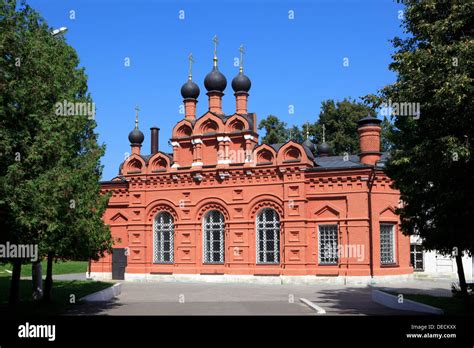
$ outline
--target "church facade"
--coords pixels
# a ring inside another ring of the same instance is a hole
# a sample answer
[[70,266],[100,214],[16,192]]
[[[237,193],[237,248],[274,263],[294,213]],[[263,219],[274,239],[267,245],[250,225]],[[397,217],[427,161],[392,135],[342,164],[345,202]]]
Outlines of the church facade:
[[142,147],[144,136],[138,127],[138,113],[135,128],[130,134],[131,155],[121,164],[118,177],[101,183],[103,194],[112,194],[103,220],[110,226],[115,242],[113,253],[91,264],[91,276],[97,278],[144,279],[165,275],[328,276],[381,276],[410,274],[413,270],[410,264],[410,239],[401,233],[395,209],[399,202],[399,193],[391,187],[391,181],[384,172],[385,154],[380,152],[380,120],[370,117],[362,118],[358,124],[361,153],[349,156],[332,156],[329,146],[323,141],[315,145],[308,139],[302,143],[291,141],[280,144],[259,144],[256,115],[246,110],[251,82],[242,69],[232,82],[236,106],[234,113],[223,114],[222,99],[227,83],[225,76],[219,71],[215,54],[213,68],[203,81],[207,92],[208,111],[197,118],[196,106],[200,90],[191,75],[180,91],[184,99],[185,117],[177,122],[171,134],[172,154],[158,150],[158,127],[151,127],[151,154],[144,154]]

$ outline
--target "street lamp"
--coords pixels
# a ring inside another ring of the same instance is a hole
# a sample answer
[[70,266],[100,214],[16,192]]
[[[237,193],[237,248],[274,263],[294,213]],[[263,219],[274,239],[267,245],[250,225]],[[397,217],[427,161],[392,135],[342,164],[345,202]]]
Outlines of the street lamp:
[[68,27],[62,27],[58,29],[54,29],[51,33],[52,36],[56,36],[61,35],[66,33],[68,29],[66,28]]

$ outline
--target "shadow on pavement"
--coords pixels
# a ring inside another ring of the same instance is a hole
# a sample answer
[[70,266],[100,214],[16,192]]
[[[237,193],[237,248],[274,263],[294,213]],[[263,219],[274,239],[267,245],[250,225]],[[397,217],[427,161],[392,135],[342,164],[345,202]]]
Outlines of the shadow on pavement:
[[[372,290],[380,290],[383,288],[381,287],[354,288],[349,287],[342,289],[322,289],[317,291],[314,299],[309,299],[326,310],[327,315],[426,315],[426,313],[398,310],[387,307],[372,301]],[[409,289],[397,288],[393,290],[402,292]]]
[[70,316],[68,315],[108,315],[107,311],[112,309],[121,307],[123,305],[119,303],[117,298],[110,299],[112,300],[101,302],[79,302],[76,306],[71,308],[66,312],[62,315]]

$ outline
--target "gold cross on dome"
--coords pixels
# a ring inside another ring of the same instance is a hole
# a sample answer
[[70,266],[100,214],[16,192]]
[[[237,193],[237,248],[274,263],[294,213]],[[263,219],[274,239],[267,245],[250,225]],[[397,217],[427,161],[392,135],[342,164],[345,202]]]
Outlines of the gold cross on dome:
[[243,70],[243,56],[245,52],[244,46],[242,43],[239,48],[240,56],[240,69],[239,69],[241,73]]
[[136,114],[135,127],[136,128],[138,129],[138,114],[140,110],[139,106],[137,104],[135,107]]
[[214,55],[215,57],[217,56],[217,52],[218,38],[216,34],[215,36],[214,36],[212,41],[214,42]]
[[191,81],[192,77],[192,66],[193,62],[194,62],[192,53],[190,53],[188,57],[189,63],[189,78]]
[[307,122],[306,125],[306,139],[310,138],[309,137],[309,122]]
[[323,139],[322,139],[324,144],[325,140],[325,126],[323,123],[322,128],[322,135]]

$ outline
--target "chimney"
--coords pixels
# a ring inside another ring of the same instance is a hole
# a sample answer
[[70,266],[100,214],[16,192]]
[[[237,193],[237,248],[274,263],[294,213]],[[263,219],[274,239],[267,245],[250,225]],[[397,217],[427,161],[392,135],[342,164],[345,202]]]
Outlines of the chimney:
[[155,126],[154,126],[150,128],[151,132],[151,156],[159,151],[159,128]]
[[370,116],[363,118],[358,121],[358,130],[360,145],[360,152],[359,154],[360,162],[364,164],[373,165],[381,158],[380,146],[381,120]]
[[212,90],[207,93],[207,95],[209,98],[209,111],[219,114],[223,114],[222,107],[222,98],[224,94],[224,93],[221,92],[216,90]]

